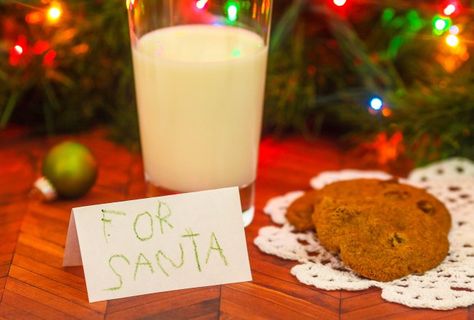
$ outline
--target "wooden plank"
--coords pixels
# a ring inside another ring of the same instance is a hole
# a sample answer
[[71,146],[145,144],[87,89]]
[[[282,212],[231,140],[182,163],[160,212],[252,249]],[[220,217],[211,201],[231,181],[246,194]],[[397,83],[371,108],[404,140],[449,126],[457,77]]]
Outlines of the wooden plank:
[[0,280],[0,289],[3,289],[4,288],[6,283],[7,277],[1,277]]
[[311,303],[307,301],[282,293],[277,290],[273,290],[251,283],[243,283],[241,284],[224,285],[221,290],[221,304],[220,308],[222,319],[302,319],[339,319],[339,313]]
[[381,290],[382,289],[375,287],[371,287],[373,288],[365,289],[367,290],[351,291],[341,290],[341,298],[343,299],[352,298],[358,296],[366,295],[366,294],[378,292],[380,296]]
[[472,305],[468,307],[468,316],[469,320],[474,320],[474,305]]
[[411,309],[403,313],[399,313],[385,318],[385,319],[390,320],[400,319],[407,320],[423,320],[427,319],[434,320],[448,319],[453,320],[467,320],[468,318],[467,310],[464,308],[460,310],[440,311],[431,310],[427,309],[417,309],[409,308]]
[[55,281],[51,279],[37,274],[31,271],[12,265],[9,273],[10,279],[15,279],[35,287],[40,288],[54,295],[63,297],[75,303],[94,310],[98,312],[103,312],[105,309],[105,302],[88,303],[87,292],[85,286],[78,289]]
[[64,248],[61,246],[37,237],[24,233],[20,235],[15,251],[21,255],[29,257],[34,260],[53,266],[61,266],[62,264]]
[[11,237],[7,237],[11,239],[4,239],[0,245],[0,252],[2,255],[5,254],[12,254],[15,249],[16,245],[16,242],[18,238],[18,235],[12,235]]
[[[353,310],[347,310],[344,305],[345,301],[344,299],[341,304],[342,308],[341,315],[342,320],[348,319],[353,320],[365,320],[385,318],[406,312],[410,309],[405,306],[397,304],[387,303],[376,303],[369,306],[364,307],[360,306]],[[367,300],[371,299],[371,295],[366,295]]]
[[133,311],[114,313],[106,315],[106,319],[112,319],[116,320],[121,319],[125,320],[134,319],[158,319],[162,320],[189,319],[218,319],[219,315],[218,308],[219,310],[219,299],[214,299],[212,300],[206,300],[199,303],[189,305],[164,311],[160,308],[152,310],[148,305],[144,308],[135,309]]
[[28,313],[43,319],[60,320],[69,318],[72,319],[78,319],[53,308],[52,308],[47,305],[13,292],[8,290],[5,290],[3,301],[5,303],[16,308],[28,310]]
[[0,277],[0,304],[1,304],[3,297],[5,284],[6,284],[7,277]]
[[6,253],[4,253],[0,254],[0,267],[6,265],[10,265],[13,257],[13,249],[12,252]]
[[380,292],[369,292],[369,293],[351,298],[343,299],[341,302],[341,319],[349,319],[353,320],[364,319],[377,319],[382,317],[385,319],[396,319],[400,318],[407,319],[436,319],[440,317],[453,316],[459,316],[460,311],[466,315],[467,315],[467,310],[440,311],[425,309],[421,309],[411,308],[406,306],[385,301],[380,296]]
[[65,242],[68,225],[68,221],[67,223],[53,219],[49,219],[35,214],[29,214],[24,217],[21,229],[23,235],[27,234],[35,237],[41,239],[51,242],[60,246],[64,246]]
[[341,302],[341,313],[343,314],[352,312],[356,311],[360,309],[364,309],[378,305],[386,302],[380,296],[380,288],[379,290],[365,291],[365,293],[354,296],[350,298],[343,299]]
[[2,225],[2,230],[1,228],[2,235],[6,235],[10,238],[11,237],[15,237],[17,236],[21,226],[21,219],[14,219],[16,220],[3,224]]
[[[21,202],[11,202],[0,205],[0,219],[4,216],[10,215],[17,216],[22,216],[23,213],[27,211],[24,209],[26,209],[28,205],[28,201],[25,201]],[[0,220],[1,223],[5,222],[2,220]]]
[[[11,248],[12,249],[15,246],[18,239],[19,232],[19,228],[16,228],[12,230],[8,230],[4,229],[4,225],[0,224],[2,227],[2,244],[0,244],[0,252],[4,253],[7,252],[12,252]],[[20,226],[21,222],[22,221],[15,222],[16,226]]]
[[138,317],[142,318],[149,317],[165,317],[166,315],[173,316],[183,315],[187,313],[187,307],[193,306],[190,311],[189,316],[195,317],[201,314],[214,314],[218,313],[220,290],[218,286],[204,288],[180,290],[123,299],[111,300],[108,305],[107,312],[109,319],[129,319]]
[[42,319],[28,312],[23,308],[18,308],[10,305],[2,301],[0,305],[0,316],[5,319],[20,320],[31,320]]
[[54,281],[81,291],[85,291],[86,287],[85,280],[82,271],[80,275],[69,272],[65,268],[61,267],[53,267],[47,264],[42,263],[25,256],[18,254],[16,254],[14,259],[12,265],[23,269],[28,270],[38,275],[45,277]]
[[9,264],[4,264],[6,265],[0,265],[0,277],[6,277],[8,275],[10,266]]
[[88,306],[86,301],[80,302],[79,304],[74,302],[60,294],[55,293],[51,293],[43,289],[12,278],[8,278],[5,288],[10,291],[19,295],[29,298],[29,299],[55,309],[69,316],[76,317],[82,319],[103,319],[103,315],[105,312],[105,303],[95,303],[94,309]]
[[8,223],[15,222],[21,222],[25,213],[27,212],[27,205],[26,201],[23,201],[18,204],[12,205],[0,205],[0,225],[4,225]]
[[334,313],[339,313],[340,301],[340,295],[332,296],[328,295],[326,291],[302,285],[296,282],[289,282],[277,279],[262,273],[254,271],[252,274],[253,276],[253,283],[257,285],[283,293],[289,296],[307,301],[314,305],[316,305],[331,311]]
[[3,181],[0,185],[0,203],[11,203],[12,199],[18,200],[19,196],[26,195],[31,189],[34,178],[34,172],[31,160],[28,156],[13,149],[11,150],[1,150],[0,163],[1,170],[0,171],[0,181]]
[[52,220],[59,223],[63,223],[64,225],[68,225],[71,211],[70,208],[58,207],[55,202],[50,203],[48,202],[35,201],[31,201],[28,207],[28,211],[29,215],[36,216],[40,220]]
[[[252,242],[247,245],[250,258],[250,264],[253,272],[261,272],[277,279],[299,284],[307,288],[314,290],[318,290],[317,288],[302,284],[290,273],[290,269],[297,264],[297,262],[283,259],[263,253],[253,244],[253,240],[257,236],[251,231],[251,227],[250,230],[246,230],[247,240]],[[331,296],[336,298],[340,298],[340,291],[335,291],[319,290],[320,293]]]

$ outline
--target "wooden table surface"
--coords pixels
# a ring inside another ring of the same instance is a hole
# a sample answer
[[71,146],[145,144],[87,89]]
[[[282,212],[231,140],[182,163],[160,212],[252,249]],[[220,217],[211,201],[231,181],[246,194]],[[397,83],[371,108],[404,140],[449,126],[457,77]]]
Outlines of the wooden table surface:
[[[82,267],[66,268],[61,267],[69,215],[72,207],[140,198],[144,196],[143,170],[140,157],[107,140],[103,131],[99,130],[75,136],[48,138],[32,138],[14,130],[0,131],[0,233],[2,237],[0,244],[0,319],[66,319],[70,318],[93,319],[99,318],[122,319],[148,318],[157,319],[394,319],[474,319],[474,307],[443,311],[414,309],[381,300],[379,288],[356,292],[320,290],[300,283],[288,272],[295,263],[261,253],[252,242],[260,227],[271,223],[262,210],[267,200],[290,191],[308,189],[310,177],[322,171],[365,166],[359,155],[348,154],[329,141],[306,142],[298,137],[279,141],[267,138],[262,141],[256,197],[256,214],[253,224],[245,229],[253,278],[251,282],[169,292],[114,300],[107,302],[88,303]],[[32,184],[39,174],[41,161],[47,149],[55,143],[68,138],[72,138],[89,146],[99,161],[99,178],[91,192],[79,200],[43,203],[29,197]]]

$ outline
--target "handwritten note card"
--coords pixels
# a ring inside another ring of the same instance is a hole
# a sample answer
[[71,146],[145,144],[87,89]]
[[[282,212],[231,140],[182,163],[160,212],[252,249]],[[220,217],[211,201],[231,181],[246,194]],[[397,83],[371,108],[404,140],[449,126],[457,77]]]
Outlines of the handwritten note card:
[[72,209],[66,244],[63,266],[71,266],[83,264],[88,294],[90,302],[119,298],[150,293],[244,281],[250,281],[251,277],[238,192],[236,187],[215,190],[82,207]]

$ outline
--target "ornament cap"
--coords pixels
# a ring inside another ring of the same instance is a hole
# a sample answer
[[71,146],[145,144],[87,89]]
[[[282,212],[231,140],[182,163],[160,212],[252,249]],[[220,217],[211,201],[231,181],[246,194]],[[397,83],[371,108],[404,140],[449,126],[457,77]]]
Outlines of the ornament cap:
[[47,201],[51,201],[57,198],[57,193],[55,189],[48,179],[44,176],[37,179],[34,184],[35,189],[40,192],[40,193],[44,198]]

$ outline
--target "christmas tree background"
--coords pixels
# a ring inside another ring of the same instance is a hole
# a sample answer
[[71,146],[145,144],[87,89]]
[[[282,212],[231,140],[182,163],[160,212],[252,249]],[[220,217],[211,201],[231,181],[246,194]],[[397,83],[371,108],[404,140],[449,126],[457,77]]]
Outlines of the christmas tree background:
[[[320,135],[328,135],[341,141],[383,150],[380,154],[380,161],[395,161],[403,152],[419,163],[452,156],[463,156],[474,159],[474,19],[474,2],[459,0],[391,1],[341,0],[294,0],[290,1],[274,1],[272,38],[269,58],[264,123],[264,134],[284,135],[298,133],[310,138]],[[97,125],[107,127],[113,138],[131,146],[138,146],[138,133],[126,9],[123,0],[67,1],[8,1],[0,2],[0,117],[0,128],[18,124],[28,126],[34,134],[49,134],[85,130]]]

